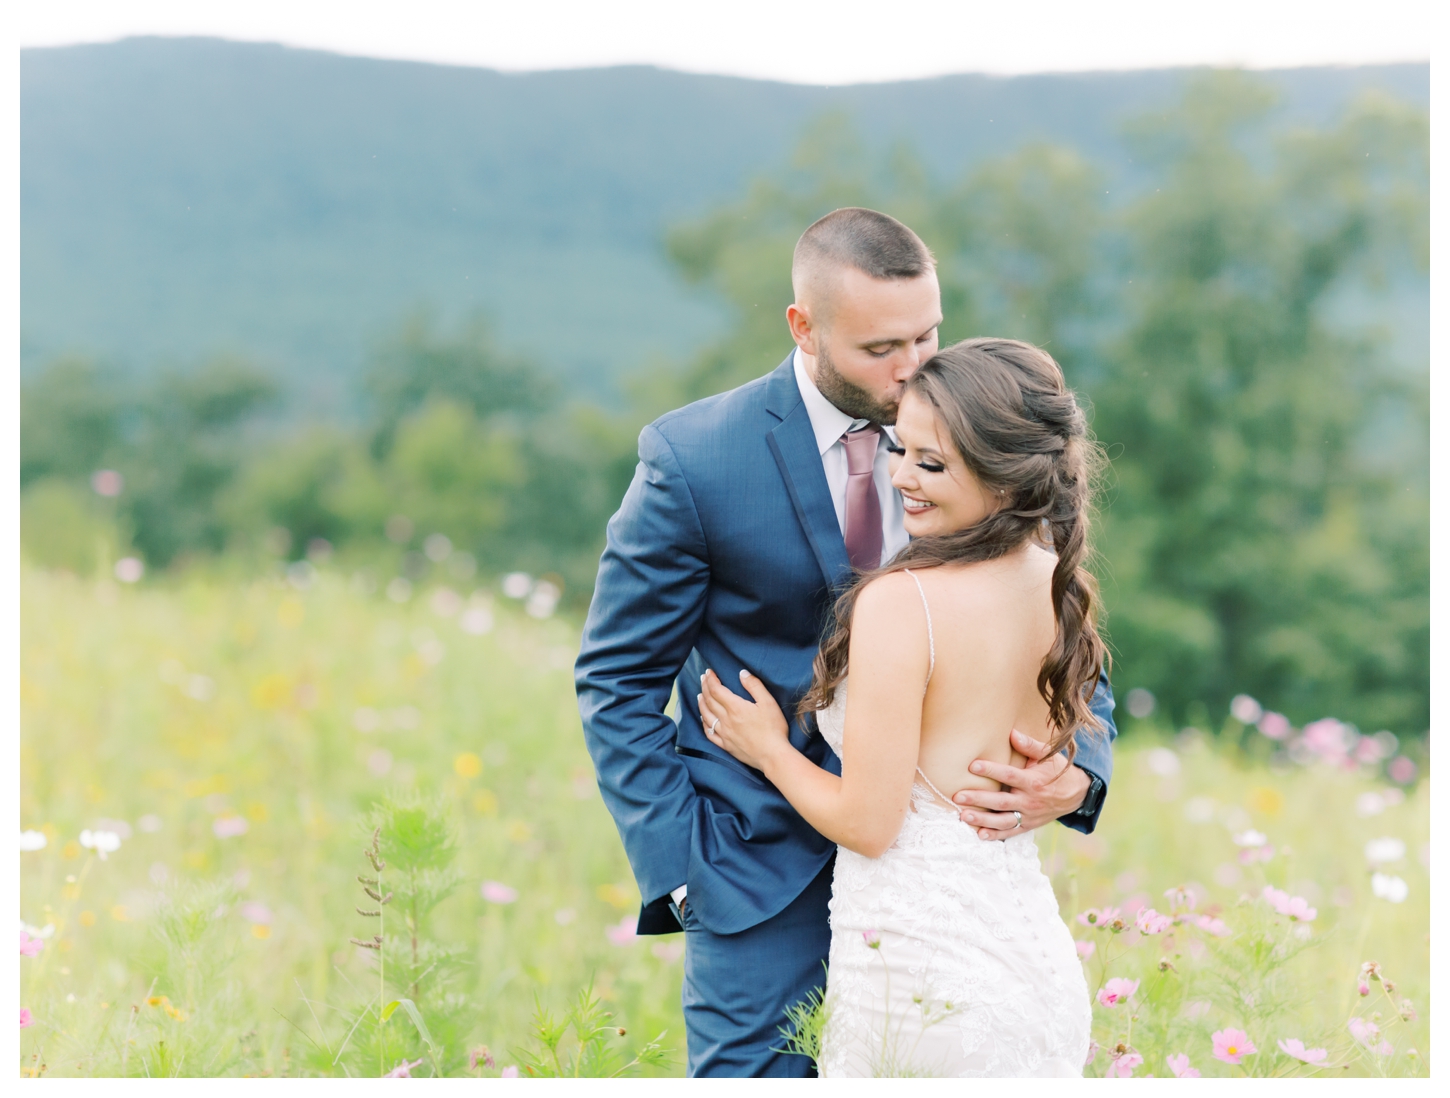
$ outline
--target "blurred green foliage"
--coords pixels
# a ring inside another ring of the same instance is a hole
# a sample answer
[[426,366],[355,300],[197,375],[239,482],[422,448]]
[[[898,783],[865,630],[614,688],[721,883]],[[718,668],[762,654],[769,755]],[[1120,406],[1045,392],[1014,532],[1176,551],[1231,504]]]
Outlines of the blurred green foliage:
[[[1384,288],[1425,282],[1428,264],[1428,131],[1424,112],[1367,92],[1329,129],[1285,131],[1273,127],[1269,84],[1236,72],[1192,79],[1179,103],[1134,122],[1127,137],[1147,184],[1126,195],[1109,193],[1098,170],[1071,149],[1034,143],[943,183],[904,145],[885,157],[869,155],[844,114],[820,117],[780,172],[753,182],[739,200],[671,231],[665,245],[682,278],[727,303],[734,316],[726,337],[685,364],[638,377],[625,411],[572,402],[533,358],[502,353],[481,321],[446,332],[420,314],[377,350],[361,379],[368,413],[361,423],[319,424],[264,417],[275,389],[262,373],[233,361],[136,390],[83,361],[57,361],[22,388],[23,545],[34,560],[82,572],[127,538],[154,568],[203,552],[303,554],[320,540],[377,568],[430,568],[419,549],[436,532],[488,573],[552,574],[577,606],[587,599],[606,522],[632,476],[636,430],[657,412],[759,376],[785,356],[790,252],[804,224],[841,204],[873,205],[913,225],[939,256],[945,312],[943,343],[983,333],[1028,339],[1049,348],[1093,407],[1095,431],[1113,458],[1099,529],[1100,565],[1119,690],[1148,688],[1171,718],[1208,724],[1237,692],[1251,693],[1298,723],[1330,713],[1363,726],[1417,734],[1428,726],[1428,373],[1395,360],[1395,333],[1370,321],[1389,314]],[[84,479],[99,467],[120,470],[127,482],[110,516],[84,496]]]

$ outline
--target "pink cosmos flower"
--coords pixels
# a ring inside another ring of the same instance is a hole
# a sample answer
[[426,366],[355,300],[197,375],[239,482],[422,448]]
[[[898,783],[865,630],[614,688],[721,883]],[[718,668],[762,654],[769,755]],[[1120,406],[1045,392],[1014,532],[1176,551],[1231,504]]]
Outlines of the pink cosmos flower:
[[25,930],[20,930],[20,938],[19,951],[21,956],[35,957],[43,950],[45,943],[43,939],[31,937]]
[[1137,927],[1144,935],[1154,935],[1159,934],[1171,928],[1173,924],[1172,918],[1157,912],[1153,908],[1144,907],[1139,911],[1135,921]]
[[1259,720],[1257,726],[1261,734],[1272,740],[1279,741],[1287,737],[1293,729],[1286,716],[1270,711],[1265,713]]
[[1105,1078],[1131,1078],[1134,1069],[1144,1063],[1142,1055],[1135,1050],[1129,1049],[1112,1060],[1105,1073]]
[[233,815],[220,817],[214,820],[212,827],[215,836],[220,839],[235,837],[245,834],[248,830],[248,823],[246,819],[240,816]]
[[1378,1026],[1374,1023],[1358,1017],[1352,1017],[1348,1023],[1348,1029],[1355,1040],[1371,1052],[1377,1055],[1391,1055],[1394,1050],[1392,1045],[1387,1041],[1380,1041],[1380,1031]]
[[469,1062],[469,1071],[476,1071],[480,1063],[491,1069],[495,1067],[495,1061],[486,1045],[480,1046],[470,1051]]
[[1191,1066],[1189,1056],[1185,1053],[1167,1056],[1167,1063],[1174,1076],[1178,1078],[1201,1078],[1201,1073]]
[[1092,1039],[1084,1064],[1085,1067],[1092,1064],[1096,1057],[1099,1047],[1098,1043]]
[[1121,915],[1119,909],[1111,907],[1106,907],[1101,909],[1091,908],[1085,910],[1077,916],[1077,920],[1081,925],[1102,927],[1116,919]]
[[1271,845],[1264,845],[1256,847],[1247,847],[1240,850],[1238,856],[1238,860],[1241,865],[1250,865],[1258,863],[1266,863],[1274,858],[1275,848]]
[[519,1078],[519,1070],[517,1066],[510,1065],[504,1067],[500,1074],[500,1078]]
[[1186,886],[1179,886],[1168,889],[1164,894],[1164,898],[1168,900],[1171,911],[1178,915],[1191,911],[1196,905],[1198,898],[1195,892]]
[[411,1068],[418,1066],[424,1061],[421,1059],[410,1063],[404,1059],[393,1069],[385,1074],[382,1078],[411,1078],[410,1072]]
[[619,923],[606,928],[606,935],[610,942],[617,946],[627,946],[633,943],[637,937],[636,928],[637,918],[625,914],[621,919]]
[[1229,932],[1227,925],[1220,919],[1205,914],[1198,916],[1194,922],[1201,929],[1214,936],[1226,936]]
[[1081,958],[1086,959],[1091,957],[1095,951],[1095,943],[1088,941],[1077,941],[1075,944],[1077,952]]
[[1107,981],[1103,988],[1098,991],[1096,998],[1098,1003],[1105,1007],[1112,1007],[1130,1000],[1134,995],[1139,985],[1139,981],[1122,978],[1114,978]]
[[867,947],[874,950],[879,950],[881,946],[881,941],[880,932],[874,929],[862,931],[863,940]]
[[20,1008],[19,1028],[24,1029],[34,1025],[34,1019],[30,1011],[25,1008]]
[[1319,1064],[1327,1058],[1327,1051],[1323,1049],[1306,1049],[1302,1040],[1295,1038],[1278,1040],[1278,1046],[1282,1052],[1291,1057],[1310,1065]]
[[1214,1032],[1212,1036],[1213,1056],[1220,1061],[1233,1065],[1239,1065],[1245,1056],[1257,1053],[1257,1049],[1244,1031],[1237,1029],[1226,1029]]
[[518,900],[518,891],[500,882],[488,880],[482,883],[480,891],[483,898],[490,903],[503,904],[510,904]]
[[1303,897],[1291,896],[1286,892],[1266,885],[1261,895],[1275,911],[1296,921],[1313,921],[1317,914],[1317,909],[1310,907]]

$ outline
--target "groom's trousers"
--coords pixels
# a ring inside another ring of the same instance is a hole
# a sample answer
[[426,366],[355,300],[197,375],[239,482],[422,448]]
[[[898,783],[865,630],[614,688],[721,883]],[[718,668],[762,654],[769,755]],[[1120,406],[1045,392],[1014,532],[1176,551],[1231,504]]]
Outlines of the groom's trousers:
[[772,918],[736,934],[714,934],[693,918],[687,898],[683,918],[686,935],[685,967],[682,996],[687,1033],[688,1073],[691,1077],[809,1077],[816,1073],[808,1057],[776,1051],[786,1043],[780,1028],[787,1025],[785,1011],[824,986],[830,943],[829,910],[834,856],[796,899]]

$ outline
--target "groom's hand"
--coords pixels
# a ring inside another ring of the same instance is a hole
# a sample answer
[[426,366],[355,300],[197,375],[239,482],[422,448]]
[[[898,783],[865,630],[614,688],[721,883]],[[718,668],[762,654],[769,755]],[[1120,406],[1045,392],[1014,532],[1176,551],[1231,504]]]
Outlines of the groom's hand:
[[[1023,768],[981,760],[971,763],[971,772],[997,781],[1005,787],[1001,792],[971,789],[960,791],[951,799],[962,808],[959,814],[962,822],[975,827],[983,840],[1002,840],[1024,831],[1032,830],[1076,811],[1085,800],[1091,781],[1084,771],[1068,762],[1060,752],[1050,751],[1048,745],[1014,730],[1010,735],[1013,748],[1028,759]],[[1021,828],[1012,812],[1021,812]]]

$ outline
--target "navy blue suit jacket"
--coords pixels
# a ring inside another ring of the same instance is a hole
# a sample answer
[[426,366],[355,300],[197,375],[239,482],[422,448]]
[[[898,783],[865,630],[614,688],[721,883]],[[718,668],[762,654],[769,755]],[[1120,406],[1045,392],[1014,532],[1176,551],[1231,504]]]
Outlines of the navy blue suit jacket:
[[[806,408],[788,359],[770,375],[663,416],[641,432],[636,475],[611,522],[576,667],[576,686],[586,742],[644,901],[639,933],[667,933],[680,929],[667,903],[670,890],[687,883],[690,908],[703,926],[721,935],[739,932],[775,915],[794,899],[830,858],[835,846],[808,825],[760,772],[742,764],[704,738],[695,698],[705,668],[734,684],[742,667],[759,676],[787,714],[793,714],[811,679],[812,665],[834,598],[853,575]],[[790,741],[816,763],[837,774],[840,763],[821,737],[792,719]],[[1112,765],[1110,741],[1081,738],[1077,764],[1108,781]],[[1093,702],[1113,737],[1111,694],[1104,679]],[[1095,815],[1063,821],[1090,832]],[[665,710],[678,683],[674,720]]]

